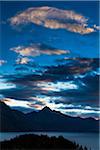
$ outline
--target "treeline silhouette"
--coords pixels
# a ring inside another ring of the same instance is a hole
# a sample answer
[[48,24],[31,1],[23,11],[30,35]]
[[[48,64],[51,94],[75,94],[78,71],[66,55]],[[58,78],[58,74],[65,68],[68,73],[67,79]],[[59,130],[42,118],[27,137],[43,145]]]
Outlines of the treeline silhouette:
[[56,150],[54,149],[59,150],[88,150],[85,146],[83,149],[83,147],[78,144],[77,144],[74,142],[72,142],[62,137],[63,136],[55,137],[56,136],[49,137],[46,135],[40,135],[29,134],[25,135],[21,135],[12,139],[11,139],[7,141],[0,142],[1,150],[36,150],[40,149],[45,150],[49,149],[50,150]]

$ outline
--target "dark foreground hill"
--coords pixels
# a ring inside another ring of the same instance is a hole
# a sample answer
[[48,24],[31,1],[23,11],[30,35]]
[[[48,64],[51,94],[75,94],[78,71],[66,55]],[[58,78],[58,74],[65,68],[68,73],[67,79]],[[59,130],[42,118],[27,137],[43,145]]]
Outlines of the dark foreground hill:
[[83,119],[78,117],[72,117],[59,113],[61,112],[53,111],[47,107],[43,108],[41,111],[37,112],[33,112],[26,114],[23,113],[19,111],[15,110],[13,110],[4,103],[2,102],[0,102],[0,115],[1,113],[0,121],[1,119],[0,130],[2,132],[9,132],[14,131],[12,132],[25,131],[56,131],[61,132],[59,131],[74,132],[98,132],[99,130],[99,121],[96,120],[92,118]]
[[68,140],[63,138],[62,136],[56,137],[49,137],[45,135],[38,135],[31,134],[27,135],[20,135],[20,136],[15,138],[8,141],[5,141],[0,143],[1,147],[1,150],[36,150],[40,149],[45,150],[49,149],[50,150],[56,150],[54,149],[59,150],[87,150],[87,148],[82,148],[82,146],[79,146],[79,145]]

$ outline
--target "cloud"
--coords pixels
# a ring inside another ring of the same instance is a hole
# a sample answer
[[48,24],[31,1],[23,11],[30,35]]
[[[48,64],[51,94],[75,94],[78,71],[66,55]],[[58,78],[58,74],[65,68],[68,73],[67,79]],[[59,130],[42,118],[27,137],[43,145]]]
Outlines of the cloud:
[[6,63],[8,62],[4,60],[0,60],[0,66],[1,66]]
[[2,100],[4,102],[8,105],[12,107],[20,106],[21,107],[27,107],[28,109],[28,106],[29,102],[27,101],[17,100],[9,98],[6,98]]
[[0,100],[2,101],[11,107],[18,110],[19,108],[21,111],[21,108],[24,112],[36,110],[41,110],[45,105],[45,101],[42,100],[42,98],[36,97],[30,97],[30,102],[29,100],[25,100],[19,99],[18,100],[11,98],[4,98]]
[[87,28],[79,24],[75,23],[71,24],[72,23],[61,23],[58,21],[52,20],[48,20],[46,21],[44,26],[48,28],[55,29],[61,29],[59,28],[64,29],[65,29],[69,31],[82,34],[86,34],[94,32],[94,29],[92,28],[87,27],[89,28]]
[[21,57],[23,58],[18,58],[16,61],[17,64],[28,64],[30,60],[30,59],[26,57]]
[[69,81],[65,82],[55,82],[57,83],[50,82],[40,81],[42,82],[37,83],[37,85],[41,90],[46,91],[50,91],[48,92],[53,91],[58,92],[62,90],[69,90],[74,89],[78,89],[78,86],[71,81],[67,82]]
[[33,23],[47,28],[54,29],[64,29],[73,32],[81,34],[88,34],[94,32],[95,32],[94,28],[88,27],[88,19],[86,18],[82,15],[75,12],[71,10],[64,10],[53,7],[49,7],[45,6],[43,7],[37,7],[29,8],[26,10],[18,14],[10,19],[11,25],[16,26],[22,24],[26,24]]
[[[49,96],[50,97],[55,96],[57,100],[59,96],[61,99],[65,99],[66,98],[63,103],[70,102],[68,101],[79,103],[87,103],[91,104],[95,103],[95,105],[98,105],[98,85],[99,77],[97,74],[93,74],[93,70],[91,70],[95,68],[91,67],[92,68],[89,72],[88,69],[83,76],[80,71],[78,74],[70,71],[70,67],[72,67],[72,66],[68,67],[66,66],[67,64],[61,65],[62,66],[59,65],[55,67],[54,66],[46,68],[48,69],[41,74],[35,74],[24,75],[18,76],[17,74],[14,78],[14,76],[10,77],[12,76],[5,77],[7,83],[15,85],[15,88],[11,89],[1,89],[1,94],[5,95],[7,97],[11,98],[15,98],[19,99],[21,98],[25,99],[25,98],[29,99],[29,97],[32,97],[40,94],[45,96],[45,97]],[[93,61],[92,63],[92,67],[94,65]],[[76,62],[75,65],[73,62],[73,66],[74,65],[76,66]],[[85,64],[88,64],[86,61],[85,62]],[[59,103],[61,102],[59,99]],[[67,69],[67,73],[66,71]],[[95,90],[94,88],[95,86]]]
[[[44,55],[42,54],[47,55],[56,55],[67,54],[68,53],[69,55],[70,51],[68,50],[63,50],[55,48],[52,47],[45,44],[41,44],[40,43],[36,44],[32,44],[28,46],[20,46],[12,48],[10,49],[21,55],[22,56],[31,56],[36,57],[34,56]],[[24,57],[24,63],[26,61]]]
[[68,109],[64,108],[62,109],[64,110],[61,109],[63,113],[68,115],[78,117],[76,116],[84,118],[92,117],[91,116],[97,120],[99,120],[100,118],[99,119],[100,110],[96,110],[96,108],[87,109],[81,106],[82,107],[78,108],[74,106],[71,108],[66,108]]
[[3,77],[0,77],[0,91],[2,89],[6,89],[15,88],[16,86],[15,85],[11,83],[7,83],[6,79],[3,79]]
[[[88,66],[91,65],[92,62],[94,63],[94,62],[96,59],[92,59],[92,58],[90,58],[88,59],[88,58],[80,58],[80,57],[65,57],[60,59],[56,59],[55,62],[61,64],[67,63],[67,64],[69,63],[70,64],[70,63],[74,63],[75,64],[85,65]],[[68,63],[67,62],[68,62]]]
[[[64,75],[65,76],[81,75],[91,71],[94,67],[94,65],[96,65],[95,59],[93,60],[94,59],[82,58],[69,58],[67,59],[60,59],[58,60],[57,58],[57,62],[61,62],[59,65],[49,66],[46,68],[45,74],[51,74],[55,75],[59,74],[62,75],[62,79]],[[92,63],[93,61],[93,65]]]
[[[61,65],[57,65],[48,67],[48,66],[44,68],[44,71],[39,74],[37,72],[29,74],[18,74],[1,76],[1,82],[0,94],[5,98],[9,99],[13,99],[19,101],[19,107],[21,107],[20,105],[20,101],[27,101],[30,108],[35,110],[39,110],[43,108],[45,106],[47,106],[51,108],[73,116],[76,115],[76,116],[81,115],[82,117],[85,116],[93,116],[97,117],[98,113],[97,109],[99,105],[99,75],[93,72],[99,67],[99,59],[73,58],[69,58],[71,59],[66,59],[65,63]],[[84,70],[84,66],[86,68],[88,67],[92,69],[81,71]],[[76,73],[77,68],[78,69],[78,73]],[[8,88],[7,87],[6,89],[7,85],[9,85]],[[3,89],[2,87],[3,84]]]
[[94,27],[96,30],[100,30],[100,26],[94,25]]

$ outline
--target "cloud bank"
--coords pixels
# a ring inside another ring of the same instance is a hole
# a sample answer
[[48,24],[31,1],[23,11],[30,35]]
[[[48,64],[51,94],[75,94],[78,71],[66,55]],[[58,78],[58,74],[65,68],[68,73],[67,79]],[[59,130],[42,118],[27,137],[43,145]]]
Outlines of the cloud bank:
[[[36,72],[32,74],[24,74],[6,75],[1,77],[1,80],[2,84],[6,83],[4,84],[14,85],[3,89],[1,87],[0,92],[1,94],[4,98],[4,102],[7,98],[11,104],[15,106],[14,101],[18,103],[19,100],[19,106],[23,104],[27,105],[28,109],[32,110],[32,108],[35,110],[39,110],[46,106],[50,107],[52,109],[60,111],[64,113],[64,114],[68,114],[74,116],[88,117],[91,116],[95,118],[99,118],[99,92],[98,94],[99,88],[99,84],[98,86],[99,80],[98,70],[99,66],[99,59],[73,58],[68,58],[70,59],[66,59],[66,61],[64,64],[51,66],[45,66],[45,67],[44,71],[39,74]],[[90,68],[88,69],[83,70],[85,69],[84,68]]]

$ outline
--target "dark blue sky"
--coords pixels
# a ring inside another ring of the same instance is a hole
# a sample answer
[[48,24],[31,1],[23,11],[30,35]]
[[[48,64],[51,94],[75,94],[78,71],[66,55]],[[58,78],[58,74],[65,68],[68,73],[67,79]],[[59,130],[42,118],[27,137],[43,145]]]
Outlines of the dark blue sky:
[[37,110],[41,109],[45,106],[48,106],[52,109],[58,110],[63,113],[75,116],[89,117],[89,116],[93,117],[98,118],[99,112],[99,102],[98,98],[99,90],[98,84],[99,78],[99,31],[99,8],[98,1],[56,2],[42,2],[20,1],[18,2],[2,1],[0,5],[1,5],[1,19],[0,23],[1,27],[1,37],[0,72],[0,90],[1,94],[0,97],[9,105],[14,108],[20,109],[26,112],[32,109]]

